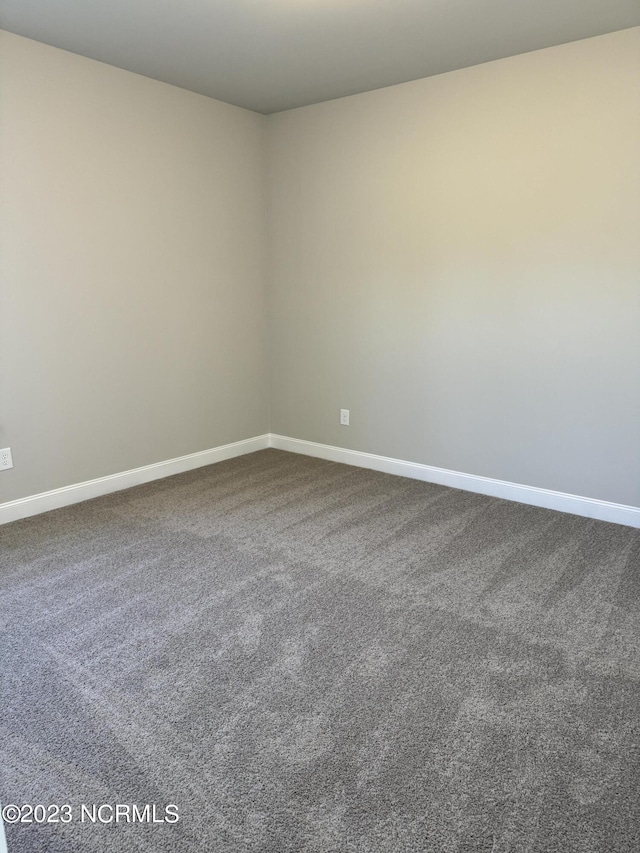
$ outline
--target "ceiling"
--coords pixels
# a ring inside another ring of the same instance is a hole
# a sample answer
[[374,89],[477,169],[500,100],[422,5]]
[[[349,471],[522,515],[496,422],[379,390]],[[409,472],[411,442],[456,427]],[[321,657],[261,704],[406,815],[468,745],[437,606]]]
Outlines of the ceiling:
[[0,28],[230,103],[266,114],[400,83],[533,50],[640,25],[640,0],[0,0]]

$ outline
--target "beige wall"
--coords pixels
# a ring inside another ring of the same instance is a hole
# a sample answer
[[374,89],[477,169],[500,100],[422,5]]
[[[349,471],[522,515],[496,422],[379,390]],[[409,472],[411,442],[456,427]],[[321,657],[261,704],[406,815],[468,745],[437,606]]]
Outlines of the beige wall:
[[265,372],[264,229],[265,117],[21,38],[0,32],[0,447],[12,446],[15,468],[0,475],[0,502],[232,442],[269,431]]
[[[640,505],[640,29],[636,28],[369,93],[275,115],[268,119],[271,391],[271,430],[276,433],[625,504]],[[351,409],[351,427],[338,425],[340,407]]]
[[[637,28],[266,118],[9,34],[0,35],[0,447],[12,446],[16,468],[0,475],[0,502],[247,438],[267,431],[621,503],[640,505],[640,29]],[[269,280],[270,340],[265,329],[265,272]],[[353,425],[340,428],[337,411],[349,407]]]

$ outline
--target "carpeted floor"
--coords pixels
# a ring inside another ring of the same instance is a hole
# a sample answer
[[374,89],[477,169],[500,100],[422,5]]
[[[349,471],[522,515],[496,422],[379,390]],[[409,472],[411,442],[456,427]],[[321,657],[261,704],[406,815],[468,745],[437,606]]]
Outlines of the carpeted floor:
[[[8,852],[137,851],[302,853],[433,851],[437,853],[636,853],[640,848],[640,531],[277,451],[267,450],[0,528],[1,654],[0,798],[3,804],[70,804],[70,823],[7,825]],[[107,822],[115,805],[155,805],[158,820],[168,803],[177,806],[178,823]],[[102,823],[81,818],[81,805],[105,805]]]

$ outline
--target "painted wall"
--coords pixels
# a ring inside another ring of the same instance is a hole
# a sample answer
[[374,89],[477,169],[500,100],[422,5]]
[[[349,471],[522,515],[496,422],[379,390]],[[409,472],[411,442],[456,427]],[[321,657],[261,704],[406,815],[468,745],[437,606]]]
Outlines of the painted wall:
[[[0,475],[0,502],[262,434],[267,431],[621,503],[640,505],[640,115],[640,28],[636,28],[267,118],[5,33],[0,35],[0,447],[12,446],[16,468]],[[269,341],[265,329],[265,270],[269,280]],[[341,406],[352,410],[349,429],[337,423]]]
[[[271,430],[276,433],[625,504],[640,505],[640,27],[277,115],[268,118]],[[351,427],[339,426],[339,408],[351,409]]]
[[268,408],[265,363],[265,117],[12,35],[0,32],[0,447],[12,446],[15,468],[0,475],[0,502],[194,452],[268,432]]

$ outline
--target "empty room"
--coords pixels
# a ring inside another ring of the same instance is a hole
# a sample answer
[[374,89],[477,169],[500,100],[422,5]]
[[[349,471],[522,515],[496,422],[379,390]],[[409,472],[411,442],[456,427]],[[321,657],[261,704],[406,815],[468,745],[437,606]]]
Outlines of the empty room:
[[94,0],[0,0],[0,853],[634,853],[640,849],[640,2],[633,0]]

